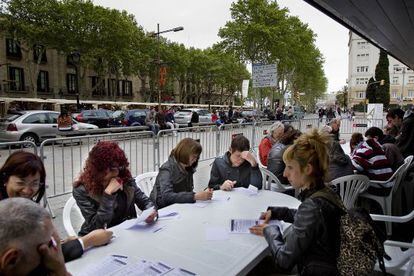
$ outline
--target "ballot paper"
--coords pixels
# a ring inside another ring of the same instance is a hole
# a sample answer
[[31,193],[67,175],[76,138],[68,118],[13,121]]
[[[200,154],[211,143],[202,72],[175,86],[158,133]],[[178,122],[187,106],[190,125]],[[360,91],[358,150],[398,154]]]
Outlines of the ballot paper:
[[162,209],[158,210],[158,220],[163,220],[174,219],[179,218],[179,213],[177,211],[168,209],[168,210],[167,210]]
[[174,269],[173,267],[165,263],[160,261],[156,262],[147,261],[145,260],[141,260],[120,270],[113,274],[111,275],[116,276],[145,275],[150,276],[154,276],[163,275]]
[[128,257],[124,256],[120,257],[117,257],[113,255],[104,258],[102,261],[92,265],[88,266],[83,272],[79,274],[80,276],[101,275],[110,275],[128,266]]
[[128,229],[132,228],[136,226],[141,226],[146,224],[145,220],[151,215],[154,210],[154,209],[152,206],[151,208],[144,210],[139,217],[134,219],[128,220],[122,223],[122,228],[124,229]]
[[248,188],[240,187],[235,188],[233,189],[234,191],[243,193],[250,196],[257,195],[258,193],[258,188],[252,185],[249,185]]
[[[230,224],[230,233],[250,233],[250,228],[256,225],[264,223],[264,220],[246,219],[231,219]],[[277,225],[283,234],[283,230],[287,227],[288,224],[278,220],[272,220],[267,223],[270,225]]]

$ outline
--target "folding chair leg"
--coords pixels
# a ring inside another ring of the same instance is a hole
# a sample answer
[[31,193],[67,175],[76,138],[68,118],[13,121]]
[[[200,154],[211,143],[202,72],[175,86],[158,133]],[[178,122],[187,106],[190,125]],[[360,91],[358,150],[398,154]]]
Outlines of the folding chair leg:
[[[387,215],[391,216],[392,214],[392,204],[388,204],[390,203],[386,200],[384,200],[384,209],[383,211],[385,215]],[[391,236],[392,234],[392,223],[390,222],[385,222],[386,230],[388,236]]]

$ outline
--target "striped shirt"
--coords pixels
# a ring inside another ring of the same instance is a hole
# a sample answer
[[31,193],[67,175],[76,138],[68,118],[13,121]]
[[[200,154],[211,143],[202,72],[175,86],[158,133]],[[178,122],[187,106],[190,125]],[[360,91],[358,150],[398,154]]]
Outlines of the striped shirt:
[[[389,162],[381,146],[375,139],[369,139],[359,144],[352,154],[351,158],[353,166],[359,173],[364,174],[368,176],[370,180],[375,180],[384,181],[389,179],[393,175],[393,171]],[[389,183],[390,186],[394,183]]]

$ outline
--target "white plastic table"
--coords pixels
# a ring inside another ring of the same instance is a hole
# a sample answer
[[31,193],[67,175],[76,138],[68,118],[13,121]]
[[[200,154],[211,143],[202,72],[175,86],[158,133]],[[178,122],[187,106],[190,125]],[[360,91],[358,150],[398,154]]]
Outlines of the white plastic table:
[[175,267],[180,267],[201,275],[245,275],[262,259],[268,254],[268,245],[264,238],[251,234],[229,234],[228,240],[214,241],[206,241],[206,227],[225,227],[230,230],[230,220],[236,218],[257,219],[262,211],[266,210],[268,206],[285,206],[291,208],[297,208],[300,203],[296,198],[280,193],[261,190],[258,195],[249,196],[239,192],[231,192],[215,191],[214,193],[220,196],[230,196],[229,201],[213,201],[203,208],[197,207],[192,204],[175,204],[165,208],[179,212],[179,218],[155,222],[166,225],[163,229],[155,233],[121,229],[117,226],[112,229],[116,238],[108,245],[87,251],[81,258],[66,264],[69,272],[74,275],[78,274],[88,266],[97,262],[110,254],[120,254],[153,261],[162,261]]

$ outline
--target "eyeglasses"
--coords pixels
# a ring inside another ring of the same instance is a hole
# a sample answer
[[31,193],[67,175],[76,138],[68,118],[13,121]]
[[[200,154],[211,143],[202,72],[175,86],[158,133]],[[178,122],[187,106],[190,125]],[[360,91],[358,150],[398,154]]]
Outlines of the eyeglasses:
[[29,183],[20,178],[18,182],[17,183],[18,186],[23,187],[29,187],[33,189],[38,189],[44,184],[39,181],[36,181],[36,180],[32,182]]
[[115,171],[116,170],[121,171],[125,170],[126,166],[111,166],[110,169],[111,171]]

